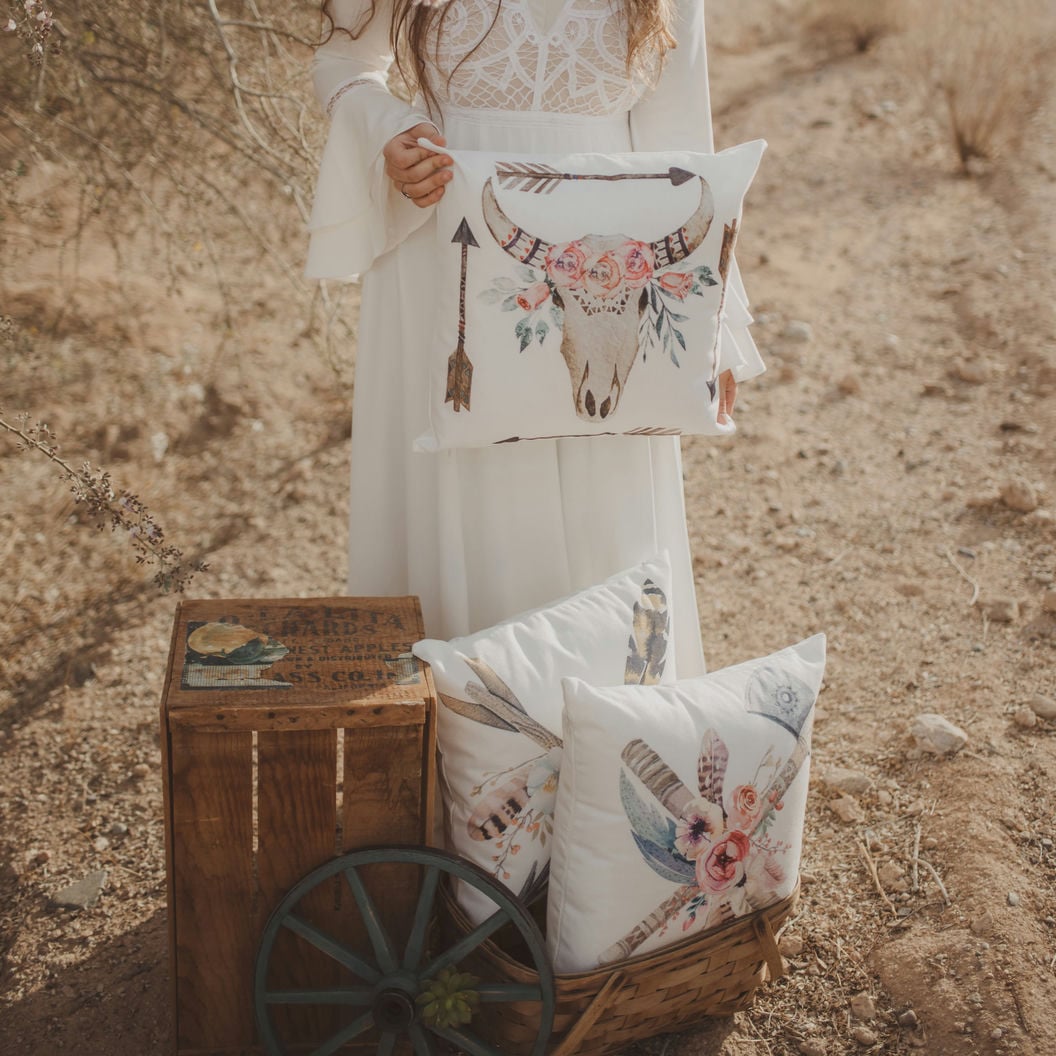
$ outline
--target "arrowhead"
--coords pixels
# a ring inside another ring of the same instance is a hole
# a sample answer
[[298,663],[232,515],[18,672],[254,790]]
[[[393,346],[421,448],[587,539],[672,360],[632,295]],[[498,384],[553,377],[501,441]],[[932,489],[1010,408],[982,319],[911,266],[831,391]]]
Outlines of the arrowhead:
[[463,245],[470,245],[479,248],[479,244],[475,238],[469,226],[466,218],[464,217],[458,227],[452,240],[453,243],[459,243]]
[[695,173],[676,167],[672,167],[669,171],[669,177],[673,186],[678,187],[697,177]]

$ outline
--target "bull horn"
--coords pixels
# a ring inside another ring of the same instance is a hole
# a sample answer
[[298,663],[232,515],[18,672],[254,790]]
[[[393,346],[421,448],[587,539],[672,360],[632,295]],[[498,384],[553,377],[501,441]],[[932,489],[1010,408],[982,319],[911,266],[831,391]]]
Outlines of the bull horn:
[[652,247],[657,269],[663,268],[680,262],[688,257],[701,245],[709,230],[714,216],[714,200],[710,187],[704,178],[700,177],[701,193],[698,207],[691,217],[680,228],[663,238],[652,242]]
[[482,209],[486,224],[496,241],[505,252],[520,262],[533,267],[543,267],[547,253],[552,244],[530,234],[513,222],[505,213],[499,205],[495,195],[491,178],[485,184],[482,199]]

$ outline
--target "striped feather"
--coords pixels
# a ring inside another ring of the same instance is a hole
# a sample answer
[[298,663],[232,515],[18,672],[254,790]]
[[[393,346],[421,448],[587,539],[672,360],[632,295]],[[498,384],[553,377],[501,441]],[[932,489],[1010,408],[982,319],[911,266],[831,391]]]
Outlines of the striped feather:
[[525,713],[525,709],[512,690],[488,664],[476,658],[471,658],[462,654],[457,654],[469,667],[478,678],[489,693],[497,697],[516,710]]
[[650,746],[639,738],[627,744],[621,754],[621,758],[630,771],[674,818],[680,817],[684,808],[693,798],[692,793],[671,769]]
[[[500,721],[506,724],[498,728],[509,729],[522,734],[547,750],[562,746],[562,740],[524,712],[510,707],[507,702],[474,683],[468,682],[465,688],[466,693],[476,705]],[[497,726],[499,723],[489,723]]]
[[632,629],[628,644],[630,651],[625,668],[625,684],[653,685],[659,683],[665,665],[668,644],[669,619],[667,598],[661,588],[647,578],[643,585],[641,599],[633,604]]
[[[495,714],[493,709],[476,702],[464,700],[441,693],[438,697],[450,710],[472,721],[511,732],[517,732],[517,726]],[[472,684],[468,684],[467,689],[472,688]]]
[[531,163],[502,162],[496,164],[496,173],[500,188],[530,193],[545,194],[552,193],[561,182],[562,174],[556,169],[545,164]]
[[729,759],[728,748],[716,731],[709,729],[704,734],[698,768],[699,789],[702,797],[722,807],[723,783]]

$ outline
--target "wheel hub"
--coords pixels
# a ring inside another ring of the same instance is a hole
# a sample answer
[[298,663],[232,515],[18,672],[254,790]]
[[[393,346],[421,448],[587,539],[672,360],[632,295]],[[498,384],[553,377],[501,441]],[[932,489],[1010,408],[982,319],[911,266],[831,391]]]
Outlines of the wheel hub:
[[388,988],[379,992],[375,998],[373,1008],[374,1023],[383,1032],[406,1031],[414,1020],[416,1012],[415,1001],[406,991],[394,988]]

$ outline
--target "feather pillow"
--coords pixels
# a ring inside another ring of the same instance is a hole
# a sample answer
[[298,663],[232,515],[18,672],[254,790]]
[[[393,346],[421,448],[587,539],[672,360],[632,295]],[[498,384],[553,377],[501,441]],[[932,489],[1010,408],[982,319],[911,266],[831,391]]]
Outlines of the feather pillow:
[[[478,865],[528,902],[547,884],[553,833],[553,811],[561,761],[562,677],[575,675],[603,682],[647,684],[675,679],[674,654],[671,648],[670,569],[666,554],[549,606],[513,618],[487,630],[450,641],[422,640],[413,647],[414,654],[431,665],[440,700],[437,723],[447,847]],[[473,889],[462,886],[457,897],[475,924],[494,913],[494,905]]]
[[548,911],[548,943],[557,972],[583,971],[654,950],[780,900],[794,890],[799,866],[806,799],[813,710],[824,672],[825,638],[820,634],[780,652],[674,685],[597,688],[576,677],[564,680],[564,767],[556,804],[556,830]]
[[430,371],[430,429],[415,442],[418,450],[479,446],[530,439],[611,434],[729,433],[734,425],[717,421],[720,334],[742,203],[766,144],[755,141],[713,155],[683,152],[533,156],[446,150],[454,160],[453,175],[437,208],[436,270],[439,293]]

